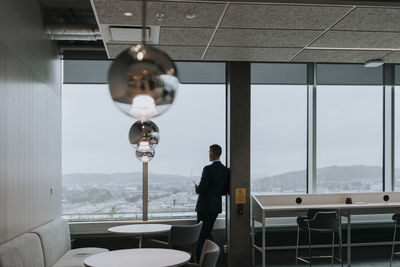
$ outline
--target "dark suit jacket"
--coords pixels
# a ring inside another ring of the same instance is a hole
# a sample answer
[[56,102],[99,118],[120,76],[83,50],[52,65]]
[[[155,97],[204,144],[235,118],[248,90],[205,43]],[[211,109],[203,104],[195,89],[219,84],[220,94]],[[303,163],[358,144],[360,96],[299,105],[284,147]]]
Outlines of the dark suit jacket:
[[200,183],[196,189],[196,193],[199,194],[196,206],[196,210],[198,213],[213,214],[217,214],[222,212],[222,206],[221,202],[222,200],[221,196],[226,194],[228,190],[229,178],[229,172],[227,168],[219,161],[215,161],[210,165],[204,167]]

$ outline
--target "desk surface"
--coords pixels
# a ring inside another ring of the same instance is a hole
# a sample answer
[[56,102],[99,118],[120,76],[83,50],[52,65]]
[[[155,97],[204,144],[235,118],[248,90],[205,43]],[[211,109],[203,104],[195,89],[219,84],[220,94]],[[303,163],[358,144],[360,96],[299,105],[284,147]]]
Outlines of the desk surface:
[[347,210],[358,209],[365,209],[374,208],[372,209],[381,208],[393,208],[400,207],[400,202],[375,203],[357,202],[351,204],[314,204],[300,205],[302,204],[294,205],[263,205],[262,207],[264,210],[277,211],[298,210],[309,209],[322,209],[327,208]]
[[[400,192],[381,192],[377,193],[350,193],[328,194],[318,194],[264,195],[252,195],[252,218],[262,223],[266,217],[292,217],[304,215],[308,209],[340,209],[343,215],[382,214],[396,213],[400,212]],[[347,197],[352,199],[353,204],[345,204]],[[300,204],[295,203],[300,202]]]
[[166,232],[170,231],[171,227],[171,225],[163,224],[131,224],[129,225],[116,226],[114,227],[108,228],[108,231],[113,233],[128,234],[138,234],[155,233],[159,233]]
[[140,267],[169,267],[180,266],[190,261],[191,256],[189,253],[177,250],[169,249],[160,249],[144,248],[142,249],[130,249],[118,250],[101,253],[87,257],[84,261],[84,265],[88,267],[127,267],[131,266]]

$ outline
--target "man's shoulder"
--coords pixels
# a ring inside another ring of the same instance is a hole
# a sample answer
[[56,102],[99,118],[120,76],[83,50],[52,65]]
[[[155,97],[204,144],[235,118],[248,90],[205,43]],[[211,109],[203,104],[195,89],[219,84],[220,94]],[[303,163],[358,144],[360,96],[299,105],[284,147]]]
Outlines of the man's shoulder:
[[203,168],[206,169],[210,169],[212,166],[212,164],[208,164],[210,165],[207,165]]
[[220,169],[229,169],[223,164],[221,164],[223,163],[219,161],[215,161],[209,165],[208,165],[204,168]]

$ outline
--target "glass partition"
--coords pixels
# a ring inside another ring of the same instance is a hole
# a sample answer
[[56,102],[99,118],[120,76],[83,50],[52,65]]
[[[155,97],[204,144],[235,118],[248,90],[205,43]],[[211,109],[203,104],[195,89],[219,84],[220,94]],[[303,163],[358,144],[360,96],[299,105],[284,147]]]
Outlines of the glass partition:
[[306,193],[306,170],[307,148],[307,86],[303,85],[251,85],[251,167],[252,193],[259,193],[276,194],[283,193]]
[[383,118],[383,86],[317,86],[317,119],[316,123],[317,135],[316,155],[317,169],[317,193],[340,192],[357,192],[382,191],[382,184]]
[[[107,85],[74,85],[63,85],[62,123],[63,133],[62,153],[63,162],[62,199],[63,215],[72,220],[105,220],[142,219],[142,164],[136,159],[134,150],[128,142],[128,132],[135,120],[121,113],[114,105],[109,94]],[[194,217],[197,196],[194,192],[193,181],[199,182],[203,167],[208,164],[208,151],[211,144],[217,143],[221,145],[224,152],[221,159],[225,164],[225,85],[209,85],[194,84],[181,86],[176,101],[169,111],[162,116],[153,120],[160,129],[160,143],[155,149],[155,157],[149,164],[149,219]]]

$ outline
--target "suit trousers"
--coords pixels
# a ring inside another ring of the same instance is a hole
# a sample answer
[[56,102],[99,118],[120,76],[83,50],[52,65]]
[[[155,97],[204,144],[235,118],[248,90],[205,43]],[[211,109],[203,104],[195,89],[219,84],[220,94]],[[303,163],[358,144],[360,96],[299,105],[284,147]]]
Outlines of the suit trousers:
[[212,240],[212,236],[211,232],[212,232],[215,221],[218,215],[219,214],[213,214],[199,213],[198,211],[197,216],[197,222],[198,224],[201,220],[203,223],[199,238],[197,245],[196,254],[197,261],[200,261],[200,258],[204,243],[206,239],[208,239]]

